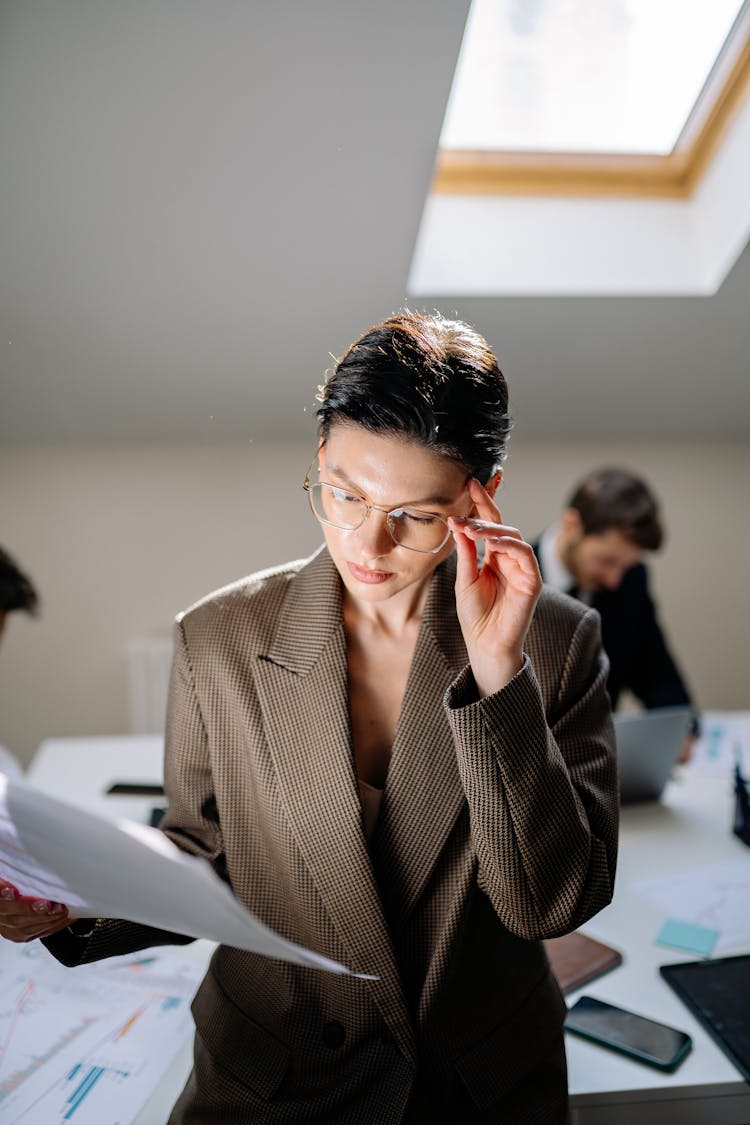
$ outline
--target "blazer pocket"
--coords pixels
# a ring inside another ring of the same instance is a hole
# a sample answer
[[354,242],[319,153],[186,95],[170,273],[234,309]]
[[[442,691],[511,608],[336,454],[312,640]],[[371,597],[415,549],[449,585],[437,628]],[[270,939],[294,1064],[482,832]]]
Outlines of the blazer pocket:
[[213,971],[209,969],[192,1003],[192,1011],[198,1035],[217,1064],[264,1099],[269,1099],[276,1093],[290,1065],[291,1053],[287,1046],[245,1013],[233,1002],[214,975]]
[[476,1106],[482,1110],[488,1109],[534,1067],[557,1043],[562,1044],[562,1026],[567,1008],[552,973],[547,973],[535,987],[521,1006],[510,1018],[500,1023],[477,1044],[456,1060],[455,1067]]

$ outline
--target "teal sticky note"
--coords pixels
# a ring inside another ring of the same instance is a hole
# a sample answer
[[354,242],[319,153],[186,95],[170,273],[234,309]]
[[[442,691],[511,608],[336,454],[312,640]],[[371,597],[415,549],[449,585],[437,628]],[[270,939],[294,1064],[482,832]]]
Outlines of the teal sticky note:
[[710,956],[716,942],[720,935],[719,931],[697,924],[676,919],[667,919],[655,939],[657,944],[669,946],[697,954],[706,957]]

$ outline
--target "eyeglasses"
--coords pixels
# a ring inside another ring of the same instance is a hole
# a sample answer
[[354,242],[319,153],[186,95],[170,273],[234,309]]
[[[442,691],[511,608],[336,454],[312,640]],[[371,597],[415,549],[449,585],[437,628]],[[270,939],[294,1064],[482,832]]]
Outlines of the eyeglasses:
[[309,478],[314,458],[303,483],[313,513],[320,522],[347,531],[357,530],[363,524],[372,510],[385,512],[387,530],[395,543],[409,550],[427,554],[437,554],[451,537],[446,518],[411,507],[398,507],[390,510],[367,502],[362,497],[343,488],[327,483],[312,483]]

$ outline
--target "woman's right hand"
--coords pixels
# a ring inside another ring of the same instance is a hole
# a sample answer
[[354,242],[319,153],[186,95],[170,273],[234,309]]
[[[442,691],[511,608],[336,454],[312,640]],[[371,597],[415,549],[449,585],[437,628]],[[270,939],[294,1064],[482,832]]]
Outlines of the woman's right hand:
[[0,937],[18,943],[23,943],[54,934],[75,920],[68,915],[67,907],[63,904],[39,898],[21,895],[12,884],[0,877]]

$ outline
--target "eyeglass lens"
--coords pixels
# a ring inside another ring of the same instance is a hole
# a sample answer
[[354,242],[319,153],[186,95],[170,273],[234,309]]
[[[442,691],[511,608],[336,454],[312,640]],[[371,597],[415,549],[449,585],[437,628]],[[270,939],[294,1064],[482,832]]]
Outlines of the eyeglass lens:
[[[418,551],[429,552],[439,549],[446,540],[448,533],[445,522],[438,517],[411,509],[397,508],[388,514],[388,528],[392,537],[399,545]],[[363,500],[334,486],[319,483],[310,485],[309,491],[314,513],[323,521],[345,530],[353,530],[360,526],[367,516],[368,506]]]

